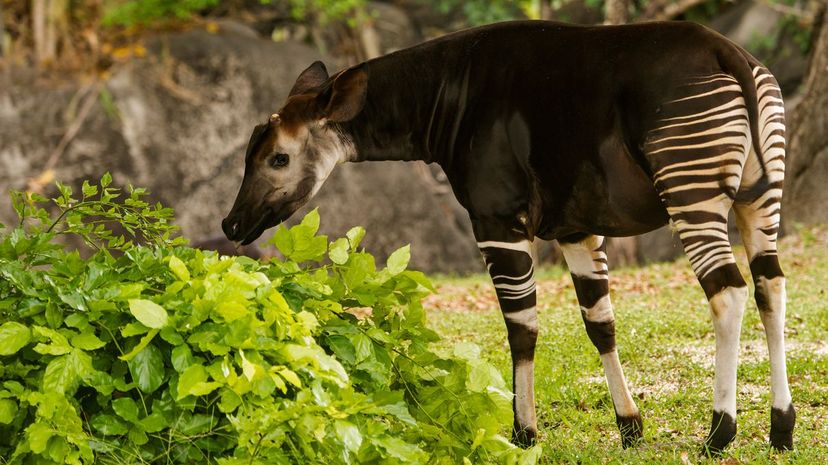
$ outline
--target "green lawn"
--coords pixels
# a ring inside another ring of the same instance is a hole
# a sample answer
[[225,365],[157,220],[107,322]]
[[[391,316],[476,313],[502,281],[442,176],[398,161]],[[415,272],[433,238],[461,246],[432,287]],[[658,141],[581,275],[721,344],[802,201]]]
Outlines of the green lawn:
[[[623,451],[598,355],[585,333],[568,273],[560,268],[544,269],[537,275],[541,331],[536,358],[536,398],[544,463],[719,463],[728,464],[779,463],[828,464],[828,284],[828,228],[809,228],[787,237],[780,244],[782,266],[788,278],[788,312],[787,325],[788,371],[798,417],[794,452],[772,453],[767,443],[770,410],[769,371],[764,334],[754,301],[749,302],[743,325],[738,391],[738,437],[720,460],[704,460],[698,452],[709,427],[712,403],[714,337],[706,300],[685,259],[636,269],[620,269],[611,271],[611,291],[615,308],[618,346],[625,372],[645,422],[645,441],[636,448]],[[435,278],[438,294],[427,299],[430,325],[444,336],[447,347],[459,341],[473,341],[483,346],[485,355],[510,379],[510,362],[505,329],[495,299],[494,291],[485,275],[462,278]],[[739,248],[740,268],[747,273],[743,250]]]

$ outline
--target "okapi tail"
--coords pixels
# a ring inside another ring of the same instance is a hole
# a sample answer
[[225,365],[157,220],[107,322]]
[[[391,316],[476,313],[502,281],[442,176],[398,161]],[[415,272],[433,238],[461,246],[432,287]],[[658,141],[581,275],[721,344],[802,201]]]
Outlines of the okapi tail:
[[726,41],[717,54],[720,64],[724,70],[733,76],[741,87],[747,109],[752,146],[757,156],[764,176],[766,174],[765,157],[763,156],[759,125],[760,121],[759,114],[759,103],[757,87],[750,61],[755,61],[749,54],[740,47]]

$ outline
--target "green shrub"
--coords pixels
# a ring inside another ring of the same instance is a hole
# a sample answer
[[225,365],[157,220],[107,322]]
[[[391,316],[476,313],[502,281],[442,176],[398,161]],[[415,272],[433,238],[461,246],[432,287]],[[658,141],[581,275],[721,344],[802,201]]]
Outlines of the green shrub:
[[219,0],[117,0],[109,1],[106,5],[103,21],[105,25],[133,26],[138,25],[149,25],[171,19],[190,19],[193,14],[210,7],[218,5]]
[[[280,227],[271,241],[287,258],[263,263],[243,257],[228,257],[181,246],[181,239],[173,239],[172,211],[143,202],[143,190],[132,188],[122,202],[107,175],[98,187],[84,182],[81,199],[73,199],[71,189],[61,185],[54,215],[41,208],[44,198],[13,192],[13,204],[21,219],[17,226],[0,229],[0,463],[26,464],[193,463],[241,464],[346,463],[534,463],[541,449],[518,450],[499,434],[511,425],[511,396],[498,371],[481,359],[477,347],[463,343],[447,354],[430,348],[438,336],[427,328],[420,300],[432,288],[424,274],[406,269],[410,252],[407,246],[389,256],[386,268],[376,268],[374,257],[358,248],[365,231],[357,227],[333,242],[316,234],[320,216],[314,211],[291,229]],[[58,235],[78,235],[91,249],[89,259],[57,243]],[[133,245],[136,236],[149,245]]]

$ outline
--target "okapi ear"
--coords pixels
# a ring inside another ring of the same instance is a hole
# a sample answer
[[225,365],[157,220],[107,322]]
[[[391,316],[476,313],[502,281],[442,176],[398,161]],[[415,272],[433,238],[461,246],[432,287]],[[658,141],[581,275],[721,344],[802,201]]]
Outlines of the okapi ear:
[[357,116],[364,106],[367,96],[368,74],[360,65],[348,69],[342,72],[335,77],[330,89],[319,96],[324,99],[320,104],[324,108],[323,117],[332,122],[346,122]]
[[312,64],[300,74],[289,94],[289,96],[297,95],[306,93],[310,90],[324,83],[329,77],[326,67],[321,61],[316,61]]

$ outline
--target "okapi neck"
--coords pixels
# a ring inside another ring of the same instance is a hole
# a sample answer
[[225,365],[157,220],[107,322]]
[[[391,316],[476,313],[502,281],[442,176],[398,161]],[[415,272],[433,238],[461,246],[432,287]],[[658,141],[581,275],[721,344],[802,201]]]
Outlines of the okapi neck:
[[411,161],[420,160],[443,165],[450,161],[469,99],[469,84],[470,66],[460,60],[451,59],[450,64],[445,62],[448,57],[459,53],[460,48],[446,42],[442,48],[429,44],[404,50],[366,62],[364,66],[369,76],[367,97],[363,109],[356,118],[340,125],[341,130],[351,139],[356,150],[356,161]]

